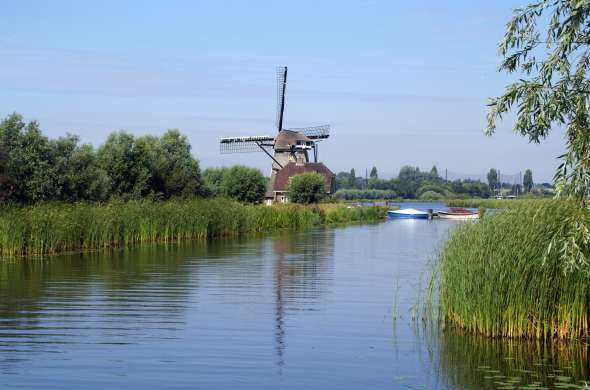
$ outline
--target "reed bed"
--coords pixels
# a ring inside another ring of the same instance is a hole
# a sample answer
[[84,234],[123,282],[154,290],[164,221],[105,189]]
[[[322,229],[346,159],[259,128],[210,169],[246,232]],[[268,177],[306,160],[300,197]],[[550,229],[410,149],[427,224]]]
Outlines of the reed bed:
[[469,332],[494,337],[529,338],[540,339],[579,339],[588,337],[590,292],[590,276],[584,271],[565,272],[558,251],[553,251],[547,256],[547,246],[563,218],[580,212],[586,220],[590,220],[590,213],[586,210],[581,211],[579,203],[551,200],[525,202],[485,217],[479,222],[458,227],[443,249],[439,265],[440,281],[439,313],[446,324],[462,328]]
[[467,199],[448,199],[446,202],[447,206],[454,207],[481,208],[479,207],[496,209],[515,208],[521,206],[524,204],[529,204],[531,202],[539,201],[543,199],[495,199],[473,198],[469,198]]
[[72,203],[53,203],[22,207],[4,207],[0,209],[0,256],[46,255],[64,252],[93,250],[156,242],[164,243],[227,237],[266,232],[282,229],[301,229],[335,221],[349,222],[362,220],[373,221],[375,216],[373,211],[361,211],[337,205],[324,209],[316,207],[290,204],[272,206],[246,205],[226,199],[194,199],[160,202],[142,201],[114,202],[106,204]]
[[323,222],[329,224],[353,223],[358,222],[378,222],[386,219],[388,208],[376,206],[368,207],[348,207],[341,204],[326,204],[321,206],[320,206]]

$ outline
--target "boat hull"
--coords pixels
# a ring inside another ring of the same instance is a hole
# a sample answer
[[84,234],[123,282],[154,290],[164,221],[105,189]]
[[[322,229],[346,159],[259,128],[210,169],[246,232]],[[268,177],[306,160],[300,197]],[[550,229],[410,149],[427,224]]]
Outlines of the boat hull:
[[387,211],[389,218],[394,219],[428,219],[428,213],[423,212],[425,213],[420,212],[416,213],[401,213],[398,211]]
[[440,211],[438,212],[437,213],[439,218],[443,219],[462,220],[469,220],[478,219],[479,217],[478,213],[468,214],[449,213]]

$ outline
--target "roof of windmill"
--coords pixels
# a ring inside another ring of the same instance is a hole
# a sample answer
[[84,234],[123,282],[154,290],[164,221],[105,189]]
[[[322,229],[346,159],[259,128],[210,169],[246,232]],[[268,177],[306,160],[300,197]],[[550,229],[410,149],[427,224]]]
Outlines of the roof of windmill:
[[297,144],[297,141],[312,142],[312,140],[300,132],[286,129],[282,129],[278,134],[275,139],[274,144],[274,150],[290,150],[290,147]]

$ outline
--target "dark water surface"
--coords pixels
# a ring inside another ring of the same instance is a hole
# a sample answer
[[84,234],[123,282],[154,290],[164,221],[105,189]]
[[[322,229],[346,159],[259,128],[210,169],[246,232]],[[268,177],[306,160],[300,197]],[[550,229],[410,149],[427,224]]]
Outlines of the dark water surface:
[[0,388],[53,389],[342,389],[455,388],[460,389],[525,388],[579,388],[588,372],[587,347],[575,343],[551,347],[530,343],[492,341],[429,329],[411,319],[423,282],[419,281],[453,225],[447,221],[401,220],[372,225],[279,234],[274,237],[177,246],[151,246],[121,252],[62,256],[45,259],[0,261]]

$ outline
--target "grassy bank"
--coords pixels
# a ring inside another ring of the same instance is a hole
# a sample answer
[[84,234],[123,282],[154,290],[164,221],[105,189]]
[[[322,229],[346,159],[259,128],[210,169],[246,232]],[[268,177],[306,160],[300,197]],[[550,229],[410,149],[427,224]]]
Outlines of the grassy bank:
[[385,218],[385,212],[377,209],[370,211],[350,209],[340,205],[328,205],[320,207],[309,207],[289,204],[270,207],[246,205],[224,199],[196,200],[158,202],[136,201],[100,205],[84,203],[62,204],[54,203],[23,207],[5,207],[0,210],[0,256],[37,255],[125,246],[134,244],[154,242],[174,242],[251,234],[282,229],[299,229],[319,225],[326,222],[346,222],[371,221]]
[[[529,201],[488,216],[474,224],[466,224],[456,229],[442,251],[440,266],[440,314],[446,324],[459,327],[471,332],[495,337],[558,338],[583,338],[588,337],[590,292],[590,279],[586,273],[581,271],[565,273],[557,250],[545,257],[547,246],[564,217],[581,212],[578,204],[561,201]],[[583,211],[583,217],[590,221],[590,213]],[[585,247],[586,255],[590,254]]]
[[531,202],[541,201],[543,199],[495,199],[473,198],[466,199],[448,199],[446,202],[447,206],[452,207],[457,207],[478,208],[480,207],[498,209],[513,208],[528,204]]

